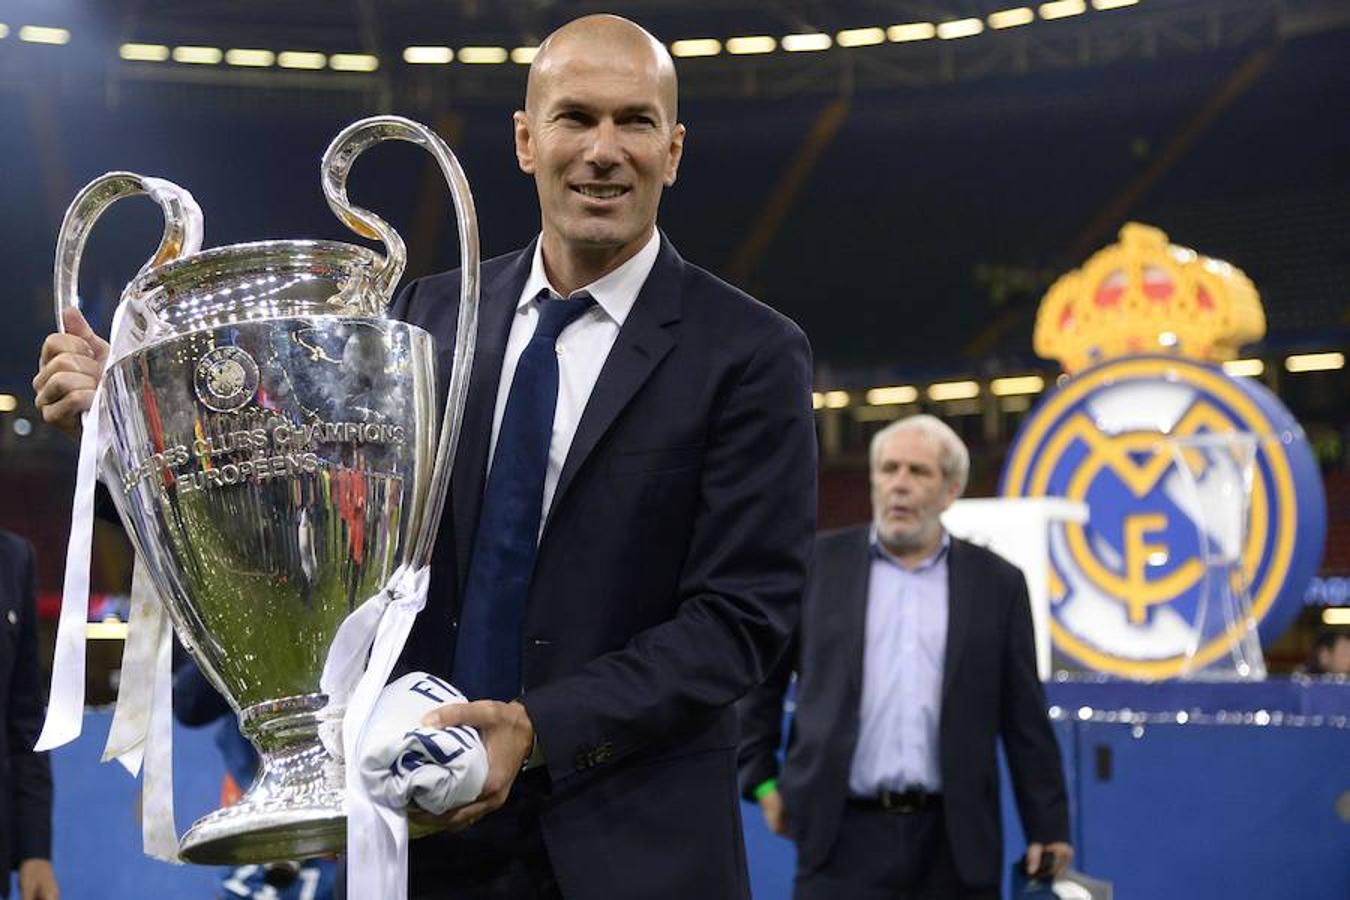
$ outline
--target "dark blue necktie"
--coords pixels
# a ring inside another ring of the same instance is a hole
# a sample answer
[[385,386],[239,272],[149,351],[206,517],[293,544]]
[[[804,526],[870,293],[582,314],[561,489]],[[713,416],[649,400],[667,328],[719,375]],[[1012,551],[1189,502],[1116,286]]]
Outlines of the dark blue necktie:
[[522,686],[520,653],[524,609],[534,566],[541,519],[542,500],[558,392],[559,374],[555,344],[559,334],[594,302],[587,294],[560,300],[545,290],[540,293],[538,326],[518,360],[496,442],[465,586],[452,681],[471,699],[511,700],[519,695]]

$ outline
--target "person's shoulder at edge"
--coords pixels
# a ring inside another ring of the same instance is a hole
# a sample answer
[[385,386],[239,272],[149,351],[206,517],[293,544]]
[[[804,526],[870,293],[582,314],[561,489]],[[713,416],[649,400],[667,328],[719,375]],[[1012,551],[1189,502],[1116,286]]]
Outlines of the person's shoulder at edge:
[[0,528],[0,552],[13,559],[17,560],[25,558],[30,552],[31,543],[25,538],[13,532]]
[[952,535],[951,540],[953,545],[959,544],[963,547],[968,563],[979,559],[987,569],[1001,581],[1012,583],[1025,583],[1025,576],[1020,568],[1003,556],[987,547],[967,541]]
[[694,263],[682,259],[685,315],[706,316],[716,320],[724,320],[730,336],[741,332],[735,325],[772,323],[792,333],[805,335],[792,319],[718,276]]
[[[683,311],[685,315],[704,316],[723,323],[728,336],[745,333],[738,325],[773,323],[795,337],[805,338],[804,332],[792,319],[703,268],[684,259],[675,251],[674,256],[681,270]],[[462,269],[456,268],[419,278],[405,284],[399,291],[391,307],[391,315],[416,324],[429,321],[436,312],[421,305],[433,298],[438,310],[444,310],[447,297],[457,297]],[[522,254],[532,252],[532,242],[522,248],[482,261],[480,272],[480,287],[489,283],[506,268],[520,261]],[[674,250],[673,246],[667,241],[662,249]]]
[[[417,278],[404,284],[396,294],[390,310],[391,315],[414,322],[425,320],[432,311],[422,307],[425,298],[436,298],[435,302],[443,307],[447,296],[457,301],[460,287],[461,269],[457,267]],[[520,255],[530,250],[534,244],[530,243],[523,247],[481,262],[479,280],[480,290],[504,269],[519,259]]]
[[821,531],[817,533],[816,539],[818,550],[825,550],[853,543],[866,533],[869,527],[865,524],[856,524]]

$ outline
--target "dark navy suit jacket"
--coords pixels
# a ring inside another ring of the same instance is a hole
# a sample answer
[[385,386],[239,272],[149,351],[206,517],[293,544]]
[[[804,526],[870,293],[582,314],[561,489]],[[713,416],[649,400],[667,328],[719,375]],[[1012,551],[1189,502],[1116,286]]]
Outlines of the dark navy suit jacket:
[[[770,673],[791,632],[813,544],[816,457],[809,343],[794,323],[681,258],[663,235],[658,258],[604,365],[570,448],[542,534],[522,631],[523,698],[544,755],[551,788],[538,815],[553,869],[568,900],[628,898],[728,898],[749,896],[736,781],[737,720],[733,703]],[[428,604],[417,620],[403,657],[404,666],[450,675],[463,580],[482,499],[497,389],[511,320],[532,261],[533,246],[484,263],[475,361],[449,500],[438,537]],[[392,314],[425,328],[437,338],[441,398],[449,373],[459,289],[458,271],[413,282],[396,300]],[[434,836],[412,844],[413,871],[439,851]]]
[[[1037,674],[1031,616],[1025,579],[1015,566],[988,550],[952,537],[948,557],[948,622],[939,728],[939,760],[947,835],[961,879],[971,885],[996,885],[1001,874],[1002,847],[996,743],[1002,739],[1024,828],[1030,842],[1068,841],[1067,797],[1060,753],[1047,717],[1043,689]],[[789,651],[766,683],[742,701],[741,784],[747,796],[762,782],[776,776],[786,805],[789,828],[804,866],[821,865],[835,843],[847,795],[851,763],[858,736],[870,565],[869,530],[865,525],[821,535],[802,605],[800,629]],[[784,692],[794,667],[798,673],[796,705],[781,775],[775,753],[780,739]]]
[[[0,720],[4,726],[0,733],[0,851],[7,870],[30,858],[51,859],[51,833],[52,781],[48,754],[33,751],[44,717],[44,697],[38,674],[35,564],[32,544],[14,534],[0,530]],[[0,896],[7,894],[9,875],[0,880]]]

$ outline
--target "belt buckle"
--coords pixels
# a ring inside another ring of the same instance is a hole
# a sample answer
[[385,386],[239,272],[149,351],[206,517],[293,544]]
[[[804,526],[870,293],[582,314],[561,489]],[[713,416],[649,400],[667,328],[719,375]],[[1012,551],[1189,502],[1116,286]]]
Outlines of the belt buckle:
[[923,805],[923,796],[921,792],[910,790],[902,792],[896,792],[885,790],[881,794],[879,799],[883,810],[894,814],[905,815],[912,814],[922,809]]

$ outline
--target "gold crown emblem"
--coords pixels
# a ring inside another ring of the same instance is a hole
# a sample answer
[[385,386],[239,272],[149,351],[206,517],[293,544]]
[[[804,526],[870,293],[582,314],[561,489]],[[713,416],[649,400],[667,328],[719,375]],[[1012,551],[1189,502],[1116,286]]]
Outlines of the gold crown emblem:
[[1082,267],[1059,277],[1040,303],[1034,333],[1034,350],[1040,357],[1058,359],[1069,374],[1114,357],[1162,352],[1215,362],[1232,359],[1243,344],[1259,339],[1265,334],[1265,320],[1257,289],[1241,269],[1168,242],[1168,236],[1156,227],[1130,222],[1120,230],[1120,242],[1097,251]]

